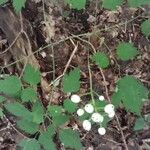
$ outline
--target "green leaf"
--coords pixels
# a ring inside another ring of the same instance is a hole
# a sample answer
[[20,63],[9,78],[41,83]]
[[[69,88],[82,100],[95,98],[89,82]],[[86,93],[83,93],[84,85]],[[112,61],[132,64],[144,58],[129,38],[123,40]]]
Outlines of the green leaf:
[[1,5],[5,4],[8,0],[0,0],[0,5]]
[[140,5],[150,4],[150,0],[128,0],[128,3],[130,7],[137,7],[142,6]]
[[108,116],[104,116],[104,120],[101,124],[102,127],[107,128],[108,126],[109,121],[111,121],[111,120]]
[[54,105],[49,105],[48,108],[48,114],[52,117],[53,121],[53,124],[56,126],[60,126],[64,124],[68,121],[69,121],[70,117],[67,115],[63,114],[63,107],[62,106]]
[[45,150],[57,150],[56,147],[55,143],[53,141],[52,137],[50,136],[49,135],[47,132],[45,132],[40,135],[38,140],[40,144],[41,144],[44,149]]
[[112,96],[112,104],[117,107],[119,106],[121,102],[120,97],[122,96],[121,93],[122,92],[114,92]]
[[[116,92],[114,97],[113,98],[112,96],[113,100],[114,101],[112,102],[117,101],[117,104],[122,102],[126,110],[134,113],[138,115],[140,115],[142,106],[143,106],[143,103],[144,99],[148,99],[148,93],[149,93],[147,89],[144,87],[142,83],[141,83],[135,78],[131,76],[127,76],[123,77],[123,78],[119,80],[117,85],[118,87],[118,91]],[[118,100],[114,100],[114,99],[116,99]]]
[[142,118],[138,118],[135,123],[134,128],[135,131],[144,129],[146,127],[146,123],[144,119],[145,118],[140,117]]
[[103,2],[102,6],[107,9],[114,10],[116,10],[117,6],[120,6],[123,2],[123,0],[103,0]]
[[14,103],[9,103],[5,104],[5,107],[9,112],[18,117],[20,117],[28,120],[32,120],[33,117],[32,116],[31,112],[22,105],[20,103],[16,102]]
[[[96,100],[95,102],[95,106],[98,110],[98,108],[102,108],[102,110],[105,106],[105,105],[109,104],[105,101]],[[91,101],[91,103],[92,103],[92,102]]]
[[79,150],[83,149],[82,145],[80,141],[80,137],[78,133],[79,132],[74,131],[71,129],[64,129],[60,131],[59,136],[61,143],[63,143],[65,147],[65,148],[69,148],[77,150]]
[[145,116],[145,120],[150,123],[150,114],[149,114]]
[[13,6],[16,12],[19,13],[17,12],[21,11],[21,9],[25,7],[26,0],[13,0]]
[[27,64],[25,68],[24,75],[23,76],[23,80],[31,85],[36,85],[40,82],[40,78],[41,78],[39,70],[38,70],[34,68],[29,64]]
[[79,116],[79,120],[81,121],[88,120],[90,118],[90,114],[86,112],[83,112],[85,113],[81,116]]
[[84,9],[86,4],[86,0],[65,0],[66,3],[69,4],[71,8],[79,10]]
[[28,101],[32,102],[36,102],[37,98],[37,94],[32,88],[28,87],[28,88],[22,90],[21,94],[21,98],[23,102],[30,102]]
[[69,112],[70,113],[74,113],[75,112],[77,108],[77,104],[73,103],[70,99],[66,99],[64,102],[63,106],[65,110]]
[[96,64],[97,65],[99,66],[97,67],[103,68],[103,69],[108,67],[109,65],[109,59],[106,54],[101,52],[98,52],[94,54],[91,59],[92,59],[92,62],[93,60]]
[[117,48],[117,52],[118,58],[124,61],[126,61],[132,59],[138,54],[138,50],[134,47],[132,43],[128,43],[123,42],[119,43],[119,44]]
[[150,36],[150,19],[149,19],[145,21],[141,24],[141,29],[143,34],[148,37]]
[[67,92],[65,93],[70,92],[77,92],[79,90],[80,86],[80,80],[79,82],[80,78],[80,69],[79,68],[75,68],[75,69],[70,71],[69,74],[65,74],[63,80],[63,88],[64,92]]
[[62,106],[54,105],[49,105],[48,107],[48,111],[49,115],[54,117],[59,115],[62,114],[63,110]]
[[44,120],[44,109],[42,103],[41,104],[38,100],[33,106],[32,111],[33,118],[33,122],[39,124],[43,122]]
[[3,115],[3,110],[4,109],[0,108],[0,118],[3,118],[4,113]]
[[48,133],[51,138],[56,132],[55,130],[56,130],[55,126],[52,124],[48,126],[47,129],[47,133]]
[[41,148],[39,142],[35,139],[26,139],[22,140],[18,145],[23,149],[21,150],[41,150]]
[[5,100],[6,99],[2,96],[0,96],[0,103],[4,102]]
[[7,95],[10,96],[15,97],[19,95],[21,90],[21,83],[19,79],[15,76],[8,76],[10,77],[6,77],[4,80],[0,80],[0,92],[2,92]]
[[27,133],[32,134],[36,133],[38,131],[38,127],[39,127],[36,123],[32,122],[29,121],[25,119],[20,119],[22,120],[17,121],[17,126],[22,130]]
[[57,126],[61,126],[68,122],[70,120],[70,116],[64,114],[60,114],[62,115],[55,116],[51,119],[53,119],[53,123],[57,128]]

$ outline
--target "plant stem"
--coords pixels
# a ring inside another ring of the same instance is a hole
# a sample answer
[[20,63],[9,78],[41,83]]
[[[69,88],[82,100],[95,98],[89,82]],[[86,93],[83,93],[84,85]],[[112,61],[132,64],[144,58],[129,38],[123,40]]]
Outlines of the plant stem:
[[86,92],[88,93],[80,94],[80,97],[87,96],[87,95],[91,95],[91,92]]
[[90,68],[89,55],[88,58],[88,69],[89,73],[90,85],[90,93],[92,101],[92,103],[95,109],[95,102],[93,92],[92,79],[91,68]]

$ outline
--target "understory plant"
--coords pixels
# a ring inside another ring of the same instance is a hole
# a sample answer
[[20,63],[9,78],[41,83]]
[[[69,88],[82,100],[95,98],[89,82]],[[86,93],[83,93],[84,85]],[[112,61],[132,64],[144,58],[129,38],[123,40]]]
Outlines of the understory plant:
[[[142,116],[142,108],[145,102],[148,101],[148,90],[138,79],[133,76],[127,75],[120,78],[116,84],[116,88],[109,100],[109,98],[99,94],[92,89],[91,64],[92,64],[103,70],[108,68],[111,66],[109,57],[104,52],[97,50],[98,51],[91,55],[88,66],[89,72],[90,88],[87,89],[88,93],[80,94],[81,79],[80,68],[78,67],[71,70],[63,76],[61,84],[63,84],[61,88],[64,93],[65,97],[62,103],[58,105],[50,103],[45,107],[38,91],[41,79],[41,75],[40,71],[34,68],[29,64],[27,64],[24,70],[23,75],[21,78],[16,75],[5,76],[4,74],[1,74],[0,79],[0,117],[3,118],[9,113],[15,116],[16,126],[17,130],[25,135],[25,138],[18,143],[18,146],[25,150],[38,150],[42,149],[47,150],[58,150],[57,143],[63,147],[78,150],[84,149],[80,138],[79,129],[83,128],[87,132],[91,130],[93,125],[97,125],[97,131],[101,136],[107,133],[107,127],[110,121],[115,117],[117,108],[121,107],[123,108],[137,117],[133,129],[138,130],[142,129],[150,124],[150,115]],[[122,42],[120,41],[116,48],[116,59],[120,61],[126,61],[133,60],[139,55],[139,50],[134,45],[134,43],[128,42]],[[125,2],[124,0],[116,0],[115,2],[112,0],[101,0],[101,6],[106,9],[114,10]],[[74,9],[84,9],[86,4],[86,0],[65,0],[65,3]],[[141,24],[141,33],[148,38],[150,35],[150,20],[148,19]],[[13,7],[17,13],[25,6],[26,0],[12,0]],[[128,0],[127,4],[132,7],[137,7],[145,4],[149,4],[149,0]],[[77,129],[72,125],[71,121],[78,122],[79,126]],[[0,0],[0,5],[4,6],[9,0]],[[90,101],[84,101],[84,96],[90,97]]]
[[[115,109],[121,105],[128,111],[132,113],[139,117],[136,122],[134,128],[135,130],[143,128],[149,121],[149,116],[142,118],[141,111],[144,102],[148,100],[148,91],[139,80],[132,76],[125,76],[120,79],[117,83],[116,89],[112,97],[112,104],[104,96],[97,93],[90,88],[90,92],[82,95],[78,95],[77,93],[80,89],[80,68],[75,68],[67,74],[65,74],[62,80],[62,88],[64,92],[68,95],[64,100],[62,104],[58,105],[49,103],[48,107],[44,107],[40,98],[37,92],[38,85],[40,81],[41,76],[39,70],[34,69],[30,64],[27,64],[24,71],[22,78],[13,75],[11,76],[5,76],[1,75],[0,86],[0,116],[5,118],[5,113],[10,113],[16,117],[16,128],[21,132],[29,135],[18,144],[22,149],[30,149],[31,146],[33,150],[39,150],[42,148],[46,150],[53,150],[57,149],[56,143],[55,139],[59,140],[64,147],[78,150],[83,148],[78,130],[74,129],[73,126],[69,128],[68,126],[71,120],[75,120],[81,123],[84,130],[88,131],[92,130],[92,125],[97,123],[97,132],[101,135],[107,134],[107,127],[108,123],[112,120],[115,115]],[[99,67],[105,69],[110,65],[108,56],[104,53],[98,52],[91,55],[91,63],[95,63]],[[120,43],[118,47],[117,46],[117,51],[121,52],[121,57],[118,57],[118,59],[124,58],[133,59],[133,58],[129,52],[127,55],[126,51],[122,52],[120,51],[126,49],[121,46],[132,46],[129,48],[135,52],[133,55],[137,54],[137,50],[130,44]],[[81,98],[86,95],[91,97],[90,101],[86,102]],[[31,134],[34,138],[30,138]]]

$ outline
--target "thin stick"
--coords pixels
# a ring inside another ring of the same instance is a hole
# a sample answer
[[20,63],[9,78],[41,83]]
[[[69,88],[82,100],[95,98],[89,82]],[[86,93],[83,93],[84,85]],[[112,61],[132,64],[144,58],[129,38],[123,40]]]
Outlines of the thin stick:
[[10,50],[13,45],[14,45],[21,34],[21,33],[20,31],[14,40],[10,45],[8,48],[7,48],[2,52],[0,54],[1,55],[5,53]]
[[74,46],[74,49],[67,63],[63,72],[63,76],[65,74],[73,58],[73,57],[77,51],[78,49],[78,43],[76,46],[72,39],[70,39]]
[[95,106],[95,102],[93,92],[93,90],[92,77],[90,65],[89,56],[88,54],[88,69],[89,73],[90,85],[90,93],[93,105]]
[[55,80],[55,71],[56,73],[55,65],[55,55],[53,45],[52,47],[52,62],[53,66],[52,64],[53,68],[53,80]]
[[10,126],[20,135],[25,138],[29,138],[23,134],[16,128],[14,126],[11,122],[6,116],[7,115],[3,115],[4,117],[7,121]]

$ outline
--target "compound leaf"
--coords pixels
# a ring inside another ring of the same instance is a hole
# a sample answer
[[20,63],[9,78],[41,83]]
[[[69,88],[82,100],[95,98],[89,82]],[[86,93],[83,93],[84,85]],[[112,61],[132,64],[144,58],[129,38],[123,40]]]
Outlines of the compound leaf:
[[22,8],[25,7],[26,0],[13,0],[13,6],[16,12],[19,13],[17,12],[21,11]]
[[64,129],[60,131],[59,135],[60,141],[64,144],[65,148],[69,148],[77,150],[81,150],[82,149],[82,145],[80,141],[80,137],[78,133],[79,132],[74,131],[71,129]]
[[73,103],[71,100],[67,99],[66,99],[63,104],[64,109],[70,113],[74,113],[75,112],[77,108],[77,104]]
[[141,29],[143,34],[148,37],[150,36],[150,19],[149,19],[145,21],[141,24]]
[[48,112],[50,116],[54,117],[62,114],[63,110],[62,106],[54,105],[49,105],[48,108]]
[[33,90],[34,89],[29,87],[27,88],[22,90],[21,94],[21,98],[23,102],[30,102],[28,101],[32,102],[35,102],[37,99],[37,93]]
[[38,100],[34,105],[33,103],[32,112],[33,118],[33,122],[39,124],[42,122],[43,122],[44,116],[44,109],[42,103],[41,104]]
[[[148,90],[144,87],[142,83],[141,83],[135,78],[131,76],[126,76],[124,77],[118,81],[118,90],[112,98],[112,102],[115,106],[116,100],[117,102],[117,107],[119,102],[120,103],[122,102],[126,110],[134,113],[138,115],[142,114],[141,113],[141,109],[143,104],[143,100],[148,99]],[[117,101],[116,99],[117,97]]]
[[21,90],[21,81],[15,76],[8,76],[10,77],[6,77],[4,80],[0,80],[0,92],[1,92],[9,96],[15,97],[19,95]]
[[145,120],[150,123],[150,114],[149,114],[145,116]]
[[18,145],[19,146],[23,149],[21,150],[41,150],[41,148],[39,142],[35,139],[25,139],[21,141]]
[[48,133],[51,138],[56,132],[55,130],[56,130],[55,126],[52,124],[48,126],[47,129],[47,133]]
[[69,4],[71,8],[79,10],[84,9],[86,4],[86,0],[65,0],[66,3]]
[[5,97],[1,96],[0,97],[0,103],[4,102],[5,101]]
[[3,118],[4,113],[3,115],[3,110],[4,109],[0,108],[0,118]]
[[135,123],[134,128],[135,131],[144,129],[146,127],[146,123],[144,119],[145,118],[140,117],[142,118],[138,118]]
[[27,64],[25,68],[24,75],[23,76],[23,80],[29,84],[32,85],[36,85],[40,82],[40,78],[41,78],[39,70],[38,70],[34,68],[29,64]]
[[27,120],[26,119],[22,119],[18,121],[17,122],[17,126],[22,130],[27,133],[32,134],[36,133],[38,130],[38,124],[35,123]]
[[79,82],[80,76],[80,69],[79,68],[75,68],[75,69],[70,71],[69,74],[65,74],[63,80],[63,88],[64,92],[67,92],[65,93],[70,92],[77,92],[79,90],[80,86],[80,80]]
[[106,54],[101,52],[98,52],[94,54],[91,59],[92,59],[92,62],[93,60],[96,64],[97,65],[101,68],[103,68],[103,69],[108,67],[109,65],[109,60]]
[[123,0],[103,0],[102,6],[107,9],[114,10],[116,10],[117,6],[120,6],[123,2]]
[[8,0],[0,0],[0,5],[1,5],[5,4]]
[[53,117],[52,116],[53,120],[53,124],[56,126],[61,126],[68,122],[70,120],[70,116],[69,116],[65,114],[61,114],[61,115]]
[[5,104],[5,107],[9,112],[18,117],[20,117],[28,120],[32,120],[32,116],[31,112],[27,109],[21,104],[17,102],[13,103],[9,103]]
[[128,0],[128,5],[131,7],[138,7],[142,5],[150,4],[150,0]]
[[49,134],[46,132],[45,132],[40,135],[38,140],[40,144],[41,144],[44,149],[45,150],[56,150],[56,146],[52,139],[51,135],[50,137]]
[[117,47],[117,52],[118,58],[124,61],[126,61],[132,59],[138,54],[138,50],[134,47],[132,43],[128,43],[123,42],[119,43],[119,45]]

